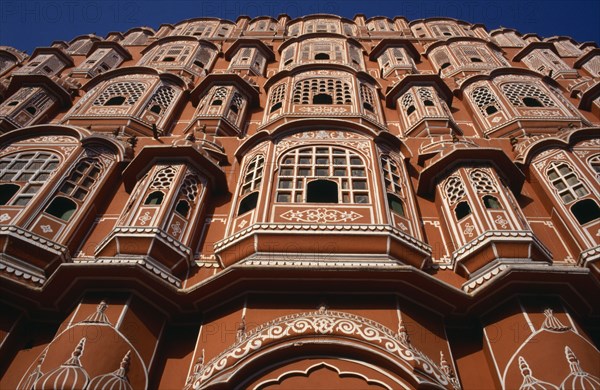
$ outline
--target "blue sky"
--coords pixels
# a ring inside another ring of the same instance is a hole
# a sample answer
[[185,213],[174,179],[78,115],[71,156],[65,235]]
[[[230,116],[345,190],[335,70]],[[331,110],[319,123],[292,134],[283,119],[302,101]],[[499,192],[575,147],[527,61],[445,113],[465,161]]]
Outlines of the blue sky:
[[375,0],[307,0],[303,1],[249,0],[206,0],[202,1],[184,0],[163,1],[158,0],[0,0],[0,44],[12,46],[30,53],[37,46],[49,46],[53,40],[70,40],[78,35],[93,33],[104,36],[111,31],[126,31],[131,27],[146,26],[157,28],[163,23],[174,23],[191,17],[213,16],[234,20],[241,14],[252,16],[268,15],[275,16],[284,13],[294,17],[315,13],[332,13],[349,17],[361,12],[368,17],[380,15],[392,16],[401,15],[411,20],[425,17],[446,16],[486,25],[489,30],[502,26],[514,28],[523,33],[534,32],[542,36],[567,35],[580,42],[591,41],[600,42],[600,1],[595,0],[497,1],[465,0],[461,1]]

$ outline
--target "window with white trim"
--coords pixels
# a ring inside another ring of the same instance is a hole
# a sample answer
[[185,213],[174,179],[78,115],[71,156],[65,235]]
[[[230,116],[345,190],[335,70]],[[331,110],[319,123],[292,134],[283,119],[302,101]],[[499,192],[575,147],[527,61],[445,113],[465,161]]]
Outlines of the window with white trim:
[[501,107],[497,98],[496,97],[487,86],[480,86],[472,90],[470,94],[471,101],[475,104],[483,116],[487,116],[492,115],[500,111]]
[[177,94],[174,88],[167,86],[161,86],[154,94],[145,108],[159,115],[163,115],[167,111]]
[[517,107],[555,107],[556,105],[552,99],[541,89],[534,85],[526,83],[506,83],[501,85],[502,90],[505,95],[512,104]]
[[281,109],[285,100],[287,84],[283,83],[274,87],[271,93],[269,108],[269,113],[272,113],[276,111]]
[[600,154],[596,154],[588,159],[588,163],[590,166],[593,172],[595,172],[597,181],[600,183]]
[[117,82],[107,86],[101,94],[95,100],[92,105],[95,106],[130,106],[135,104],[143,94],[146,88],[146,84],[137,82]]
[[352,104],[352,92],[350,83],[339,79],[321,78],[311,78],[296,82],[293,94],[293,103],[298,104],[334,104],[339,105],[348,104]]
[[237,215],[243,214],[256,208],[258,197],[258,191],[261,187],[264,168],[264,156],[258,155],[251,160],[246,169],[241,189],[241,195],[242,199],[239,206]]
[[587,195],[589,192],[584,183],[580,179],[569,164],[565,162],[552,162],[546,172],[547,177],[564,204],[567,204]]
[[10,155],[0,158],[0,205],[17,205],[22,206],[27,205],[39,190],[48,180],[51,175],[57,168],[60,161],[58,155],[50,152],[30,151],[26,151]]
[[49,214],[66,221],[70,219],[77,209],[81,207],[98,180],[102,175],[103,168],[97,158],[87,158],[78,162],[67,178],[63,182],[59,190],[50,203],[44,211]]
[[[369,203],[369,188],[365,164],[363,160],[357,153],[345,148],[329,146],[310,146],[295,149],[286,153],[282,158],[278,174],[276,201],[284,203],[301,203],[305,202],[328,203],[361,204]],[[322,189],[324,194],[316,194]],[[316,182],[313,186],[310,182]],[[324,202],[319,202],[320,198]],[[337,202],[332,201],[337,198]]]

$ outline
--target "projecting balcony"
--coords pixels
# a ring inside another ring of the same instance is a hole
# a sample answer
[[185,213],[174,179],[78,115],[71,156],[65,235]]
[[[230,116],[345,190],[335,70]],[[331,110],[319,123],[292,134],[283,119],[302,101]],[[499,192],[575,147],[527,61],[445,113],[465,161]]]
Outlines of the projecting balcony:
[[67,247],[45,238],[33,232],[14,225],[0,225],[0,247],[2,249],[0,253],[0,273],[18,281],[23,283],[39,285],[43,284],[53,271],[62,263],[66,263],[71,261],[70,255]]
[[[354,267],[358,268],[373,267],[391,267],[399,264],[410,265],[420,269],[426,268],[431,262],[431,247],[416,239],[389,225],[361,224],[345,223],[341,220],[351,221],[352,215],[342,212],[333,215],[331,210],[327,211],[315,209],[314,212],[326,218],[339,220],[343,223],[319,223],[317,218],[314,223],[258,223],[238,232],[214,245],[215,252],[226,267],[238,264],[257,266],[295,266],[304,265],[316,267]],[[307,216],[308,210],[302,214]]]

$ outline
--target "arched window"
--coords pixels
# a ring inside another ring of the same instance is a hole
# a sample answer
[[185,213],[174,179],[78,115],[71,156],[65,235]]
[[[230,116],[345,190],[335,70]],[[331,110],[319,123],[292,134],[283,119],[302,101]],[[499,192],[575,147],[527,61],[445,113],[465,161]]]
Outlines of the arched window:
[[467,201],[460,201],[456,206],[454,210],[455,214],[457,220],[461,220],[467,216],[471,214],[471,209]]
[[194,174],[188,174],[183,181],[177,196],[175,211],[180,214],[184,218],[188,218],[190,209],[194,206],[198,197],[200,190],[200,179]]
[[215,106],[219,106],[222,105],[224,100],[226,99],[228,91],[226,88],[222,87],[218,88],[217,88],[213,96],[211,101],[211,105]]
[[470,94],[471,100],[476,106],[479,110],[483,116],[488,116],[500,111],[500,105],[496,97],[490,90],[487,86],[483,86],[473,89]]
[[298,104],[352,104],[352,92],[350,83],[339,79],[314,78],[312,79],[307,79],[297,82],[294,87],[293,99],[293,103]]
[[392,194],[388,193],[387,196],[388,206],[389,204],[390,209],[393,213],[397,214],[403,217],[405,216],[405,213],[403,203],[401,199],[396,196]]
[[412,113],[416,111],[416,109],[414,103],[414,98],[412,93],[408,92],[402,97],[401,102],[402,106],[406,112],[406,116],[410,116]]
[[502,209],[501,205],[497,198],[493,196],[489,195],[487,195],[483,197],[483,201],[486,208],[489,209]]
[[363,107],[363,108],[372,113],[376,112],[375,111],[375,102],[373,90],[366,85],[365,84],[361,84],[360,89],[360,95]]
[[262,180],[264,167],[264,156],[260,155],[256,155],[250,162],[246,168],[241,190],[241,195],[243,198],[238,209],[238,215],[240,215],[256,208],[258,197],[258,191],[260,188]]
[[517,107],[554,107],[555,105],[554,101],[544,92],[538,87],[534,85],[525,83],[506,83],[501,86],[504,93],[510,102]]
[[546,172],[546,174],[550,182],[554,187],[558,195],[564,204],[570,203],[590,193],[573,170],[570,165],[565,162],[552,162]]
[[577,202],[571,206],[571,210],[574,215],[580,224],[582,225],[600,218],[600,208],[596,202],[592,199],[584,199]]
[[600,153],[589,158],[588,163],[593,171],[596,175],[597,180],[600,182]]
[[434,101],[435,100],[431,89],[422,87],[417,90],[417,92],[421,101],[422,101],[424,106],[435,106]]
[[405,216],[404,203],[401,198],[402,196],[402,184],[401,173],[399,168],[397,162],[387,155],[382,155],[380,160],[383,171],[384,182],[387,193],[387,199],[390,210],[395,213],[401,216]]
[[63,220],[68,221],[79,206],[83,204],[97,181],[101,176],[103,169],[101,164],[94,158],[87,158],[78,162],[75,167],[61,185],[57,194],[45,210],[45,212]]
[[96,99],[93,103],[94,106],[127,105],[127,106],[134,105],[143,94],[146,88],[146,84],[135,82],[118,82],[109,85]]
[[325,180],[320,179],[312,181],[307,184],[307,194],[306,199],[307,203],[338,203],[338,185],[335,181]]
[[169,86],[160,86],[154,94],[148,103],[146,108],[159,115],[164,113],[169,107],[173,101],[176,95],[175,89]]
[[483,194],[492,193],[498,193],[497,188],[492,178],[485,172],[481,170],[477,169],[472,171],[469,176],[473,186],[477,193],[485,193]]
[[58,166],[59,160],[58,156],[53,153],[47,152],[27,151],[5,156],[0,159],[0,192],[0,196],[3,200],[0,204],[9,205],[26,205],[46,182]]
[[[305,193],[309,183],[319,180],[325,180],[337,185],[337,203],[369,203],[368,182],[364,162],[355,152],[343,148],[328,146],[309,146],[288,151],[282,158],[278,176],[276,202],[293,202],[300,203],[308,200]],[[330,184],[318,182],[310,187],[317,189],[321,188],[332,189]]]
[[52,201],[46,209],[45,212],[56,217],[65,221],[69,221],[69,220],[76,210],[77,206],[75,202],[70,199],[60,196],[56,196]]
[[270,102],[270,108],[269,113],[272,113],[282,108],[283,103],[285,99],[286,91],[286,84],[281,84],[274,87],[271,93]]
[[464,186],[462,180],[457,176],[453,176],[448,179],[445,185],[444,192],[448,201],[451,206],[463,198],[466,194]]
[[145,205],[161,205],[164,198],[164,193],[161,191],[154,191],[147,196],[145,201],[144,202]]

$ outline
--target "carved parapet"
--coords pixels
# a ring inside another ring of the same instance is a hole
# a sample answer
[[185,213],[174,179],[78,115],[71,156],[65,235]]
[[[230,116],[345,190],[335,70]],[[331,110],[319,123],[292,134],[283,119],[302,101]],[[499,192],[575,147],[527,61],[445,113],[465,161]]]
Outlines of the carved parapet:
[[477,274],[477,272],[493,262],[500,264],[527,261],[551,263],[552,255],[537,238],[531,231],[487,231],[454,252],[453,257],[456,272],[465,277],[470,278]]
[[22,282],[40,284],[62,263],[70,262],[71,258],[67,248],[64,246],[40,236],[28,230],[12,225],[2,225],[0,228],[0,248],[2,248],[2,252],[0,252],[0,272],[16,277]]
[[108,258],[118,258],[122,257],[127,258],[138,257],[151,264],[158,270],[169,273],[172,278],[188,269],[192,261],[192,253],[191,249],[159,228],[155,227],[117,227],[97,246],[95,254],[97,257]]
[[[394,227],[388,225],[336,224],[331,223],[305,224],[266,223],[253,225],[225,239],[218,242],[214,245],[215,252],[220,258],[225,266],[231,266],[251,256],[269,252],[270,259],[275,259],[278,253],[283,260],[292,254],[301,256],[308,253],[319,261],[325,261],[330,258],[349,253],[361,253],[365,255],[382,256],[388,256],[390,262],[396,261],[422,269],[427,267],[431,260],[431,247]],[[327,240],[317,240],[313,238],[324,235],[331,239]]]

